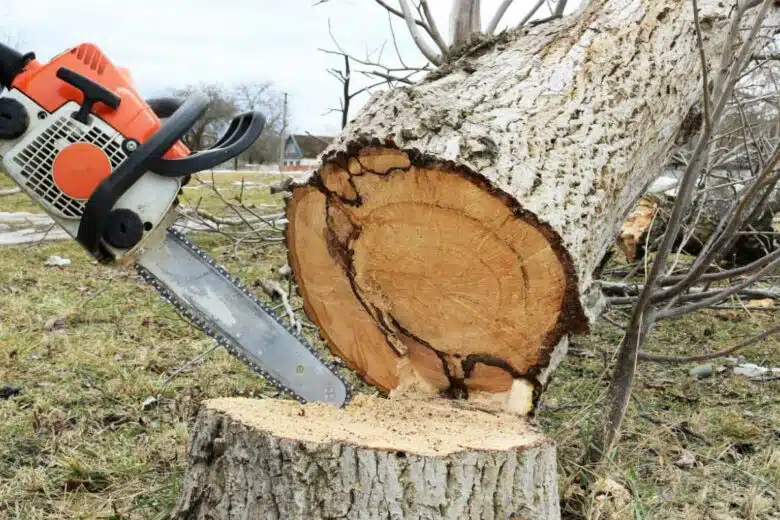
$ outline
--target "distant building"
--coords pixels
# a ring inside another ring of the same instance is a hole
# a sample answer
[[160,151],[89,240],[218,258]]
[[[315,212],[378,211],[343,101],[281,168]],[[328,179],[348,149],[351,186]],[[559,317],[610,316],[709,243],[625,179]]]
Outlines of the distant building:
[[293,134],[288,136],[285,142],[283,171],[303,171],[310,170],[318,166],[318,157],[333,141],[335,137],[329,136],[316,136],[305,134]]

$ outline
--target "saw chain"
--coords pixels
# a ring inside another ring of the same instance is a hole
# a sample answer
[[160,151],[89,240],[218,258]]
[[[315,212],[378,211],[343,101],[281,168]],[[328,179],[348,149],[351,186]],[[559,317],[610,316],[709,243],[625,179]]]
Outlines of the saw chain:
[[[171,292],[147,269],[136,262],[133,266],[144,282],[151,286],[163,300],[172,305],[179,315],[242,362],[252,371],[266,380],[279,390],[280,394],[291,397],[304,404],[306,400],[287,387],[249,359],[233,341],[214,327],[210,326],[207,321],[198,316],[191,311],[188,305]],[[332,370],[334,374],[345,386],[347,393],[345,404],[350,402],[352,395],[352,387],[343,376],[339,374],[335,363],[327,363],[304,336],[283,322],[275,311],[271,309],[253,294],[242,281],[232,275],[222,266],[213,261],[212,258],[180,232],[172,227],[167,230],[168,235],[174,237],[211,266],[231,281],[233,285],[251,299],[281,326],[292,335],[316,358],[325,366]]]

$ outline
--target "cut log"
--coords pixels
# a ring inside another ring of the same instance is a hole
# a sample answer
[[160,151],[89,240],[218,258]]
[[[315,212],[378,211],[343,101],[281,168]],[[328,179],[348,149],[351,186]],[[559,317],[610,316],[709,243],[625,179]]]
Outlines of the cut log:
[[323,332],[340,357],[377,386],[387,390],[422,383],[437,392],[476,392],[509,393],[515,380],[547,364],[550,352],[566,333],[586,331],[586,319],[580,306],[572,264],[554,231],[471,171],[385,146],[357,146],[354,155],[332,158],[320,172],[321,186],[295,190],[289,208],[290,264],[297,273],[311,273],[317,277],[300,279],[307,313],[318,323],[324,323]]
[[223,399],[204,402],[188,445],[188,462],[181,493],[172,518],[182,520],[249,518],[269,520],[322,519],[371,520],[375,519],[480,520],[494,519],[555,520],[560,518],[555,445],[527,424],[525,419],[512,414],[491,413],[455,407],[440,401],[392,400],[362,396],[342,411],[327,405],[306,405],[280,400]]
[[[630,263],[643,259],[648,249],[654,251],[667,227],[668,219],[671,214],[675,199],[670,196],[647,196],[642,199],[622,228],[618,246],[623,252]],[[748,265],[780,247],[780,243],[773,223],[774,217],[773,208],[768,206],[753,220],[741,230],[750,233],[739,237],[730,250],[723,254],[721,265],[725,267]],[[674,244],[674,250],[679,249],[685,239],[687,240],[682,248],[682,252],[689,255],[698,255],[721,221],[727,214],[737,195],[733,195],[729,198],[721,197],[708,198],[695,212],[698,216],[695,227],[685,226],[680,230]]]
[[[421,83],[377,94],[323,156],[321,165],[307,181],[294,184],[287,208],[289,260],[308,316],[319,328],[330,349],[368,382],[383,390],[398,393],[419,392],[476,398],[529,411],[565,352],[569,335],[585,333],[604,305],[593,275],[618,236],[621,225],[668,158],[683,120],[700,95],[700,63],[691,4],[674,0],[599,0],[566,18],[506,33],[436,71]],[[713,60],[721,54],[732,10],[726,3],[704,0],[700,4],[706,54]]]
[[651,231],[651,225],[654,225],[654,219],[658,212],[659,203],[655,197],[649,196],[642,197],[621,228],[620,234],[617,244],[618,249],[622,252],[627,262],[632,263],[639,259],[637,255],[643,255],[646,248],[645,244],[649,237],[648,233]]

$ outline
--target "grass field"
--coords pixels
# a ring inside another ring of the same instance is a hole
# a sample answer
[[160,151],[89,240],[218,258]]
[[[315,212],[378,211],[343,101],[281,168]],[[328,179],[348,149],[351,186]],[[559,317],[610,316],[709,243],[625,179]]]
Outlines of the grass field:
[[[184,465],[188,429],[202,399],[221,396],[275,397],[275,391],[220,349],[171,378],[175,371],[213,346],[211,342],[181,319],[147,287],[138,283],[133,272],[96,265],[71,241],[0,248],[0,384],[22,388],[19,394],[0,400],[0,519],[166,519],[176,499]],[[733,374],[726,361],[714,361],[729,368],[701,381],[687,374],[692,365],[642,364],[622,441],[606,473],[630,493],[630,501],[612,519],[777,519],[780,511],[780,381],[757,382]],[[602,320],[590,337],[578,339],[550,386],[536,421],[558,442],[562,492],[572,493],[567,484],[579,473],[577,464],[598,402],[608,383],[612,357],[621,337],[620,331]],[[710,311],[664,324],[653,334],[649,351],[680,355],[723,348],[777,321],[777,312]],[[218,260],[248,283],[260,278],[278,279],[277,270],[284,262],[285,251],[279,243],[255,250],[238,249],[216,234],[194,236]],[[748,362],[780,368],[780,340],[773,338],[739,352]],[[256,188],[242,192],[227,179],[225,197],[242,196],[249,205],[278,205],[282,200]],[[185,201],[216,212],[222,204],[211,189],[185,190]],[[22,194],[0,199],[0,211],[33,210]],[[72,259],[72,266],[44,267],[46,257],[55,254]],[[674,465],[686,452],[696,457],[694,466],[685,470]]]

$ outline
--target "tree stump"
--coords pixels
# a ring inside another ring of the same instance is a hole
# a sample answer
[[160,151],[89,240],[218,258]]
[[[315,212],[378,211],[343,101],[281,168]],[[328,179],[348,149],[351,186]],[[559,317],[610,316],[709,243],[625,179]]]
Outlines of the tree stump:
[[198,416],[188,448],[188,464],[180,497],[172,517],[179,520],[220,519],[307,519],[397,519],[554,520],[560,518],[555,445],[528,424],[527,419],[508,413],[482,411],[437,400],[393,400],[359,395],[345,410],[322,404],[303,405],[287,400],[219,399],[205,402]]

